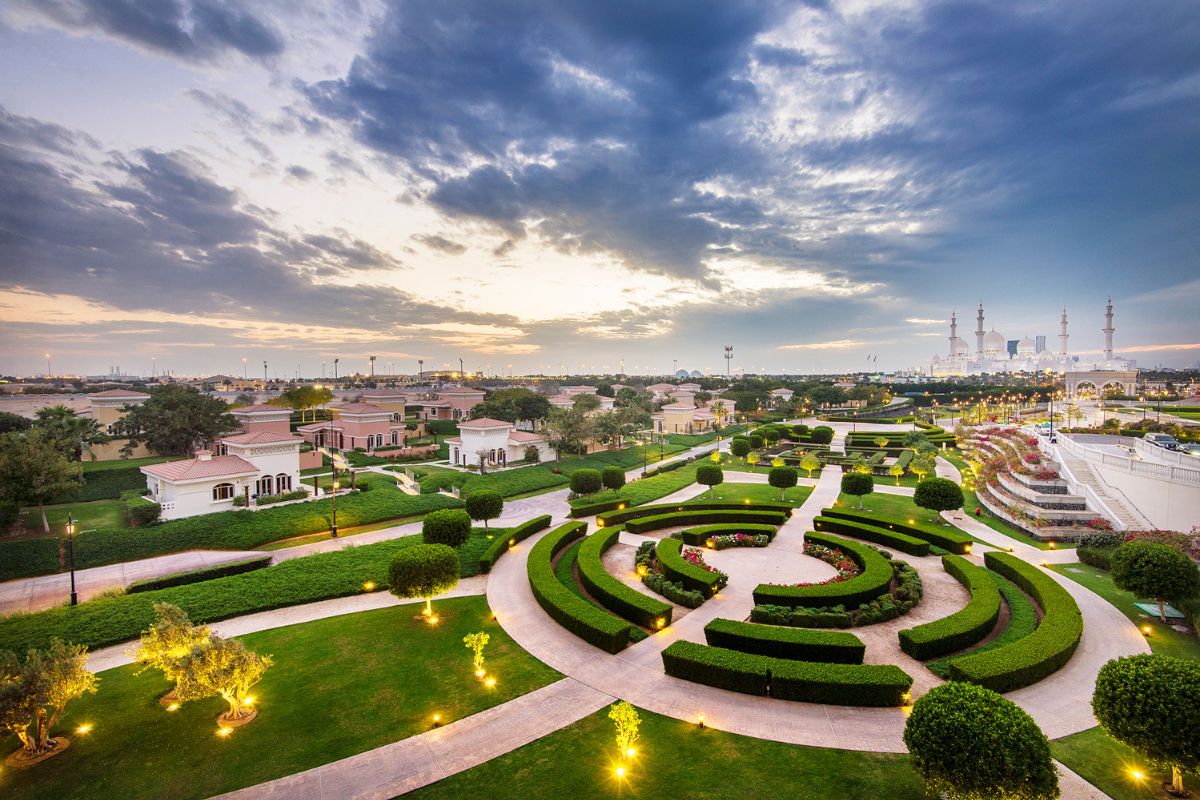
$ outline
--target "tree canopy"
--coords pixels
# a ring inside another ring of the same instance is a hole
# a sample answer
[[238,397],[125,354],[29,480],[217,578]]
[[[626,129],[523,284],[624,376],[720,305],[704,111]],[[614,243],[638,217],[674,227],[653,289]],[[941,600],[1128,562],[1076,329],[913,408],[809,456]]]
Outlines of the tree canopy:
[[1138,597],[1151,598],[1158,602],[1161,621],[1166,622],[1164,602],[1180,603],[1193,599],[1200,593],[1200,572],[1189,556],[1167,545],[1144,541],[1133,541],[1120,545],[1110,557],[1110,567],[1113,580],[1118,588],[1132,592]]
[[190,455],[196,448],[216,440],[222,435],[237,429],[238,424],[230,414],[224,401],[204,394],[192,387],[170,384],[151,390],[150,398],[141,404],[130,408],[124,417],[113,425],[114,433],[128,437],[129,441],[122,451],[130,454],[139,443],[156,453],[172,455]]
[[482,403],[475,406],[472,413],[476,416],[503,420],[515,423],[522,420],[544,421],[548,416],[552,407],[544,394],[518,387],[498,389],[489,392]]

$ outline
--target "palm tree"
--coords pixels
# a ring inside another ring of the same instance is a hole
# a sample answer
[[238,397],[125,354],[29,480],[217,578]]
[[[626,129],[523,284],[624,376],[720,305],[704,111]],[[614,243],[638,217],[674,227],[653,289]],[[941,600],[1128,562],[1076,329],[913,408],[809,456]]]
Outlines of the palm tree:
[[98,421],[87,417],[80,416],[62,404],[41,409],[37,412],[35,425],[45,430],[47,438],[71,460],[80,462],[85,454],[91,454],[94,445],[108,442],[111,438],[102,429]]

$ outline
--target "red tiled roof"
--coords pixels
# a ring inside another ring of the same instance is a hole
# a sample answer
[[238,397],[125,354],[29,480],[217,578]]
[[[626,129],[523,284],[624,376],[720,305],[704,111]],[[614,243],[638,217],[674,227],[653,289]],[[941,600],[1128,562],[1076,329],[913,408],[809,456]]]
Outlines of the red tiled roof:
[[101,392],[93,393],[89,396],[101,398],[149,398],[150,394],[121,389],[114,389]]
[[197,458],[144,466],[140,468],[140,472],[173,481],[184,481],[251,474],[258,474],[260,470],[252,463],[238,456],[232,455],[214,456],[208,460],[202,461]]
[[353,403],[332,407],[340,413],[359,414],[366,414],[379,413],[384,414],[391,413],[377,405],[370,403],[359,403]]
[[667,404],[662,407],[663,410],[688,410],[696,408],[692,403],[670,403],[672,404]]
[[479,418],[458,423],[460,428],[484,428],[513,427],[513,423],[492,418]]
[[449,444],[461,444],[462,442],[461,438],[457,437],[452,438],[448,438],[443,440],[443,441]]
[[660,383],[658,384],[649,385],[648,390],[653,391],[672,390],[678,388],[675,384],[671,384]]
[[527,443],[538,441],[544,441],[545,437],[540,434],[524,431],[519,431],[515,430],[510,432],[508,437],[510,442]]
[[230,410],[230,414],[251,414],[272,412],[275,413],[291,413],[290,408],[266,404],[256,404]]
[[362,392],[363,397],[384,398],[406,398],[408,393],[401,390],[370,390]]
[[268,431],[259,431],[261,432],[247,433],[222,438],[223,442],[243,445],[273,443],[278,442],[298,442],[301,438],[290,434]]

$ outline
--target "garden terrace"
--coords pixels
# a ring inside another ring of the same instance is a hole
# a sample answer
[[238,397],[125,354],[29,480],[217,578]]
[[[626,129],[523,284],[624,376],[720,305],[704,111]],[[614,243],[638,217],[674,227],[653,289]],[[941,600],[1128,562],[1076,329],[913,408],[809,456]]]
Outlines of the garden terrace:
[[1063,492],[1046,492],[1043,488],[1044,482],[1029,480],[1028,476],[1001,471],[997,473],[996,478],[1007,493],[1016,496],[1029,503],[1043,508],[1081,511],[1086,509],[1086,498],[1081,495],[1070,495]]
[[940,527],[918,522],[902,523],[864,511],[849,510],[838,507],[822,509],[821,516],[868,524],[923,540],[956,554],[963,554],[971,552],[973,540],[970,536],[950,526]]
[[1001,596],[995,577],[987,569],[971,564],[960,556],[946,555],[941,558],[944,569],[966,587],[972,597],[965,607],[952,615],[898,633],[901,649],[916,659],[927,660],[965,649],[977,643],[991,632],[997,623],[1001,609]]
[[643,517],[625,522],[625,528],[628,532],[641,534],[648,531],[677,526],[716,523],[755,523],[779,526],[785,523],[788,516],[782,512],[771,510],[757,510],[752,506],[743,506],[728,510],[688,510]]
[[587,537],[578,551],[577,561],[580,582],[595,599],[607,609],[640,626],[653,630],[662,629],[671,623],[673,608],[670,604],[649,596],[629,587],[608,573],[602,562],[602,555],[618,541],[620,531],[616,527],[606,530],[601,530]]
[[699,592],[706,598],[712,597],[727,582],[727,576],[720,572],[709,570],[686,561],[683,554],[683,543],[677,539],[664,539],[659,541],[656,547],[656,556],[660,570],[670,581],[682,584],[685,589]]
[[773,698],[840,705],[876,706],[900,706],[905,702],[913,679],[897,666],[825,663],[798,661],[751,654],[681,640],[673,643],[661,653],[667,675],[702,684],[753,695],[769,695]]
[[799,606],[819,608],[841,605],[853,607],[872,601],[889,590],[894,573],[891,562],[870,546],[846,539],[822,533],[810,532],[805,535],[805,543],[814,543],[841,551],[859,566],[861,574],[847,580],[807,586],[780,586],[761,584],[754,589],[753,596],[756,605]]
[[551,523],[551,515],[541,515],[509,529],[497,529],[492,535],[492,541],[480,557],[480,572],[488,573],[500,557],[519,542],[549,527]]
[[769,540],[773,540],[778,530],[776,526],[768,524],[752,524],[718,523],[719,524],[704,525],[686,529],[674,534],[686,544],[694,546],[704,546],[708,540],[716,536],[729,535],[740,533],[748,535],[766,535]]
[[817,516],[812,523],[816,531],[832,533],[857,538],[911,555],[921,557],[929,555],[930,543],[926,540],[863,522],[826,516]]
[[669,513],[711,511],[746,510],[776,512],[790,518],[793,507],[785,503],[759,503],[748,505],[744,503],[688,503],[686,504],[642,506],[614,513],[598,515],[596,523],[598,527],[612,526],[644,517],[661,515]]
[[637,506],[657,500],[679,491],[695,482],[695,474],[698,464],[679,461],[667,465],[659,472],[631,481],[616,491],[605,491],[589,497],[580,498],[570,501],[572,509],[568,514],[573,517],[580,517],[601,514],[606,511],[620,511],[631,506]]
[[976,683],[999,692],[1004,692],[1030,685],[1046,677],[1065,665],[1074,653],[1082,637],[1083,621],[1078,605],[1068,592],[1037,567],[1006,553],[989,552],[984,555],[987,566],[1015,583],[1036,600],[1043,613],[1042,620],[1034,633],[1007,646],[966,655],[949,662],[951,679]]
[[618,653],[629,644],[631,624],[594,606],[567,588],[555,575],[553,562],[555,557],[586,533],[587,524],[582,522],[573,522],[562,525],[543,536],[531,549],[527,563],[527,574],[532,593],[543,610],[563,627],[593,645],[610,653]]
[[709,645],[751,654],[803,661],[854,664],[862,664],[866,647],[857,636],[847,632],[785,627],[717,618],[708,623],[704,630]]

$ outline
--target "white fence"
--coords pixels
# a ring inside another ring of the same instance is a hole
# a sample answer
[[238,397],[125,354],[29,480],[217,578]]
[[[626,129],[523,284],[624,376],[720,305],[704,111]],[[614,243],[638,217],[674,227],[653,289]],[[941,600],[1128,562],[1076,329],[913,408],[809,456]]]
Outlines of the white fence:
[[[1058,444],[1065,450],[1073,455],[1091,462],[1098,463],[1135,475],[1189,485],[1200,486],[1200,469],[1186,467],[1163,463],[1156,463],[1108,453],[1102,453],[1077,442],[1067,435],[1059,434],[1057,438]],[[1142,447],[1154,447],[1143,442]]]

